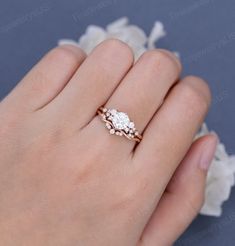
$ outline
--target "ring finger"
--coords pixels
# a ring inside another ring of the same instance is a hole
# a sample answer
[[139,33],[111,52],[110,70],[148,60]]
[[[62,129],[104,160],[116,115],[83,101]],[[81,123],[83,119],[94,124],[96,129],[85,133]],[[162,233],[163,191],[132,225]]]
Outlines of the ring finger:
[[[162,103],[169,89],[177,80],[181,71],[181,65],[177,58],[170,52],[163,50],[157,50],[153,51],[149,51],[142,55],[142,56],[126,76],[114,92],[105,105],[106,108],[113,108],[123,112],[127,113],[131,120],[133,120],[138,131],[142,133],[146,126]],[[120,139],[110,136],[110,137],[114,143],[124,146],[125,149],[129,149],[131,152],[135,143],[132,140],[132,144],[124,138]],[[101,123],[96,121],[101,119],[95,118],[95,125],[101,125]],[[108,134],[106,133],[102,132],[102,134]]]

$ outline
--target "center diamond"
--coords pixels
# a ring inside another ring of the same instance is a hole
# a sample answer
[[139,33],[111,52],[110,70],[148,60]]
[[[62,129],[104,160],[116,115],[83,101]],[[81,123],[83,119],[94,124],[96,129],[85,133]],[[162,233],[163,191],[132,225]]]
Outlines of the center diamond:
[[124,129],[128,128],[129,124],[130,124],[130,120],[127,114],[126,114],[122,112],[116,112],[118,111],[112,113],[113,118],[112,116],[112,122],[115,128],[120,130],[124,130]]

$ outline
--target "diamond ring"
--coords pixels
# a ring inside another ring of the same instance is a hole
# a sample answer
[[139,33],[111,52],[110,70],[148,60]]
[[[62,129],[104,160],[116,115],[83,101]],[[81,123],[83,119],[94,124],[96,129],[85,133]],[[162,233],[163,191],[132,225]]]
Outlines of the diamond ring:
[[106,127],[109,131],[110,134],[114,134],[118,136],[124,136],[129,139],[135,141],[139,143],[142,139],[142,137],[138,132],[135,126],[134,122],[130,121],[130,120],[127,114],[119,111],[115,109],[109,109],[102,107],[100,107],[97,111],[97,112],[105,123]]

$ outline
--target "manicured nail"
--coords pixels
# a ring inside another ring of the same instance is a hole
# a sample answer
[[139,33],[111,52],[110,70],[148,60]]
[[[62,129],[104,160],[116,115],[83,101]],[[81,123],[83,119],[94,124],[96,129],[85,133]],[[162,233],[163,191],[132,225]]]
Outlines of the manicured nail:
[[166,54],[172,58],[174,61],[175,59],[175,61],[181,71],[181,63],[179,59],[173,52],[167,50],[161,49],[157,49],[160,51]]
[[79,47],[77,44],[70,43],[66,43],[64,44],[60,44],[59,47],[64,49],[70,51],[76,55],[77,55],[78,58],[84,59],[86,55],[84,51],[80,48]]
[[207,142],[205,145],[204,151],[202,153],[199,163],[199,167],[203,170],[208,171],[209,168],[213,160],[215,153],[218,142],[218,137],[215,133],[211,133],[208,137]]

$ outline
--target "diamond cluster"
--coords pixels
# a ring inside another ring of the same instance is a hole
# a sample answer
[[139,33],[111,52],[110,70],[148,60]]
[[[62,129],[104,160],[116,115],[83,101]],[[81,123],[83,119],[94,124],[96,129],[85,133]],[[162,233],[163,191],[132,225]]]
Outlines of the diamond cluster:
[[102,110],[103,118],[106,123],[106,126],[109,130],[110,134],[115,134],[121,136],[124,134],[125,135],[129,138],[133,138],[139,134],[135,128],[135,124],[132,122],[130,120],[127,114],[122,112],[120,112],[115,109],[109,109],[103,108]]

